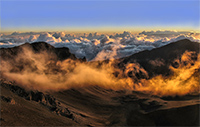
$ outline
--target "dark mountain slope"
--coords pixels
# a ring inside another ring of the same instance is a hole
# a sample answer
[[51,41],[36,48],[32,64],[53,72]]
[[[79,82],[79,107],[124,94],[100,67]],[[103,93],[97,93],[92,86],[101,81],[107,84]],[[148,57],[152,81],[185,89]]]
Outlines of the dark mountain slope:
[[4,126],[186,126],[198,126],[199,114],[199,98],[197,97],[190,98],[189,100],[183,100],[179,103],[180,100],[174,101],[169,101],[163,100],[158,97],[154,97],[138,92],[133,91],[128,93],[124,90],[118,91],[111,90],[98,87],[89,87],[77,89],[70,89],[65,91],[46,93],[35,91],[27,91],[23,88],[19,87],[15,83],[3,80],[2,79],[0,83],[1,93],[1,108],[0,125]]
[[1,114],[0,125],[3,126],[67,126],[80,125],[75,121],[72,119],[73,115],[68,111],[66,107],[64,107],[60,106],[56,99],[51,96],[35,91],[27,91],[24,89],[11,82],[8,82],[4,80],[0,80],[1,98],[0,96],[1,104]]
[[[22,45],[16,47],[10,48],[1,48],[0,50],[1,62],[2,66],[12,65],[9,68],[11,72],[21,72],[25,70],[30,70],[33,72],[38,71],[38,63],[39,63],[46,68],[45,73],[56,72],[60,71],[60,69],[56,64],[57,61],[62,61],[68,59],[83,61],[85,61],[81,59],[77,59],[74,54],[71,54],[68,48],[65,47],[61,48],[56,48],[45,42],[38,42],[34,43],[26,43]],[[5,69],[8,69],[8,67],[5,67]]]
[[171,65],[174,67],[178,67],[177,63],[174,61],[177,59],[181,60],[180,59],[181,57],[185,51],[190,51],[194,52],[193,60],[197,60],[197,54],[199,53],[200,43],[194,42],[189,41],[191,40],[185,39],[184,40],[180,40],[176,42],[171,43],[162,47],[154,49],[150,51],[146,50],[132,55],[131,56],[119,59],[120,63],[119,61],[118,65],[120,68],[124,68],[125,64],[130,63],[138,62],[149,74],[150,78],[151,77],[154,75],[162,74],[163,75],[169,75],[170,71],[169,66]]
[[75,59],[76,59],[75,55],[70,53],[69,49],[67,47],[59,48],[55,48],[49,44],[48,44],[45,42],[36,42],[34,43],[26,43],[22,45],[16,47],[10,48],[2,48],[0,49],[0,53],[1,59],[11,59],[13,58],[20,53],[22,53],[23,49],[25,48],[31,50],[35,53],[39,53],[44,52],[48,53],[49,55],[56,56],[57,59],[59,60],[63,60],[68,58]]
[[154,49],[149,51],[147,50],[137,53],[125,58],[122,58],[122,62],[127,63],[127,62],[131,62],[135,59],[140,62],[140,61],[144,61],[158,59],[162,59],[166,60],[171,61],[182,55],[186,50],[190,51],[199,52],[199,48],[200,44],[196,42],[191,42],[190,40],[186,39],[182,40],[180,40],[176,42],[173,42],[169,44],[159,48]]

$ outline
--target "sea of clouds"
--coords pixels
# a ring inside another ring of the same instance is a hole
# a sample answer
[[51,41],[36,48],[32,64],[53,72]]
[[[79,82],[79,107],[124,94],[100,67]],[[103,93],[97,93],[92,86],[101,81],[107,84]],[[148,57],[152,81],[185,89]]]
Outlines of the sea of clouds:
[[69,51],[77,56],[75,57],[81,58],[86,57],[87,61],[96,60],[113,59],[125,57],[144,50],[151,50],[182,39],[188,39],[192,41],[200,42],[200,34],[198,33],[187,32],[167,31],[144,31],[140,33],[136,33],[134,34],[130,32],[124,31],[123,33],[107,34],[90,33],[78,34],[67,34],[64,32],[27,32],[25,33],[15,32],[11,34],[0,34],[0,48],[7,48],[17,46],[25,43],[26,42],[32,43],[42,41],[46,42],[56,47],[67,47],[71,50]]

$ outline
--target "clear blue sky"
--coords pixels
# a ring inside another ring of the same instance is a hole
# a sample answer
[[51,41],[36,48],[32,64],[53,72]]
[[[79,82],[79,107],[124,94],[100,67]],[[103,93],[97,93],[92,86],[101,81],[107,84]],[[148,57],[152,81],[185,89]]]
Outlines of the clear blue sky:
[[92,0],[88,1],[76,1],[70,1],[64,0],[60,1],[44,0],[46,1],[34,0],[30,1],[8,0],[1,0],[1,31],[24,31],[59,30],[101,30],[103,29],[112,30],[110,29],[117,30],[117,29],[124,30],[128,29],[132,30],[159,29],[164,29],[199,30],[199,0],[177,1],[170,0],[164,1],[150,1],[152,0],[144,1],[145,0],[139,1],[134,0],[124,1],[104,1],[106,0],[96,1]]

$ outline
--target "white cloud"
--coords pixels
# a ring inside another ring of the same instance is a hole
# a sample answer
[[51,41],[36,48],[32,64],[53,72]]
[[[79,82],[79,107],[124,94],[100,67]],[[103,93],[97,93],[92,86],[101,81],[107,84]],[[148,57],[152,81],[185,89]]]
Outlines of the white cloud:
[[148,32],[144,31],[142,33],[134,34],[125,31],[124,33],[111,35],[105,34],[92,33],[79,35],[77,34],[65,34],[64,32],[50,33],[45,33],[43,32],[39,33],[29,32],[25,33],[15,32],[10,35],[5,35],[1,34],[0,41],[0,48],[5,47],[13,47],[22,44],[26,42],[30,42],[30,43],[38,41],[43,41],[48,43],[56,47],[68,47],[71,53],[75,54],[79,58],[85,57],[89,60],[93,60],[112,59],[118,58],[125,57],[144,50],[151,50],[154,48],[160,47],[170,43],[176,41],[183,39],[189,39],[192,41],[196,41],[200,42],[200,34],[198,33],[181,32],[173,31],[152,31]]

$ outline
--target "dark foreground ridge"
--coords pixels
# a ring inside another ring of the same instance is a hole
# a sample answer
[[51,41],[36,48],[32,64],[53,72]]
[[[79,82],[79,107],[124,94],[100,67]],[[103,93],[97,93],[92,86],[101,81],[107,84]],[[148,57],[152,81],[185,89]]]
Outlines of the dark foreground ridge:
[[[37,91],[28,91],[18,86],[13,82],[7,81],[2,79],[0,83],[1,91],[1,122],[0,120],[2,126],[73,126],[71,125],[80,126],[148,126],[199,126],[199,103],[198,97],[194,98],[190,98],[191,100],[185,102],[185,104],[178,105],[174,105],[173,107],[168,107],[168,104],[171,105],[176,101],[171,102],[163,100],[157,97],[150,97],[144,94],[136,92],[128,93],[127,95],[126,91],[116,91],[105,89],[98,87],[91,87],[76,89],[70,89],[65,91],[59,92],[49,93],[45,93]],[[195,101],[197,103],[190,103]]]

